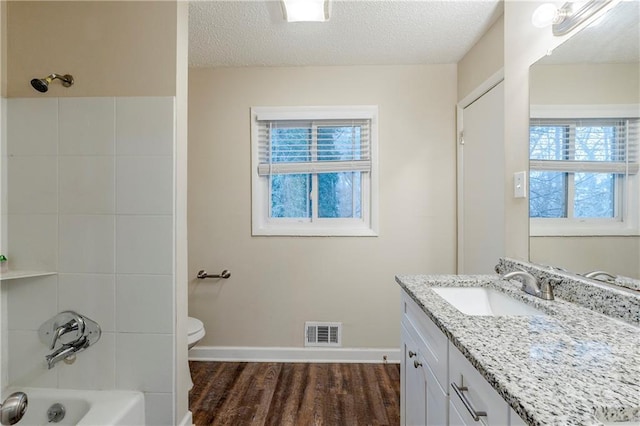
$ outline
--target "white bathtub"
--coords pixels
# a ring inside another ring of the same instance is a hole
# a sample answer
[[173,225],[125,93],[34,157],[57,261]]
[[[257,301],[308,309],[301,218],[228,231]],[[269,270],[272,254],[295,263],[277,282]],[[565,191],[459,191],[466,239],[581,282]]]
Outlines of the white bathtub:
[[[88,426],[136,426],[145,424],[145,410],[143,393],[135,391],[98,391],[34,388],[17,388],[8,390],[3,393],[5,397],[16,390],[26,393],[28,398],[28,407],[25,415],[17,425],[22,426],[65,426],[69,425]],[[54,403],[60,403],[65,407],[66,413],[64,418],[58,423],[48,423],[47,411]]]

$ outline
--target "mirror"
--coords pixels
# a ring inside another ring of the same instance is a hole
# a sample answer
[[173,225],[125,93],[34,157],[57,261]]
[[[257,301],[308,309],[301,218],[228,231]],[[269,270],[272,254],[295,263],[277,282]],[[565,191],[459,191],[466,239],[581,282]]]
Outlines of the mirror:
[[[596,270],[606,271],[616,276],[640,279],[640,174],[638,170],[638,151],[623,145],[626,135],[638,132],[637,119],[640,115],[640,1],[622,2],[593,24],[579,32],[530,68],[530,110],[531,114],[530,151],[530,261],[561,268],[580,274]],[[600,120],[584,120],[590,117]]]

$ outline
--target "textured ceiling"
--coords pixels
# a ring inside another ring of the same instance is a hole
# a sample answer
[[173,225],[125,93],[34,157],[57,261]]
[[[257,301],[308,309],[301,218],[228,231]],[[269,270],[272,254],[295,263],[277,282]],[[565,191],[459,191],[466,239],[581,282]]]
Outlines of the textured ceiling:
[[601,19],[581,31],[554,50],[552,54],[538,61],[542,64],[590,63],[638,63],[640,59],[640,1],[634,0],[621,2]]
[[456,63],[502,13],[502,2],[498,0],[422,0],[418,1],[392,0],[365,1],[359,0],[332,1],[330,21],[323,23],[287,23],[283,20],[279,1],[270,0],[243,1],[228,0],[224,1],[194,1],[190,2],[189,47],[189,59],[191,67],[342,65],[364,65]]

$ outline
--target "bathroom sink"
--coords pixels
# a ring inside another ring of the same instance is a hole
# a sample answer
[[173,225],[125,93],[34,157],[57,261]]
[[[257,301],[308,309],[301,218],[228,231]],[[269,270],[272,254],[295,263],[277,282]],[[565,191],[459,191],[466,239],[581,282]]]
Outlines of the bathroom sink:
[[527,316],[546,315],[545,313],[527,304],[513,298],[504,293],[493,289],[478,287],[437,287],[431,289],[459,311],[467,315],[480,316],[504,316],[508,315]]

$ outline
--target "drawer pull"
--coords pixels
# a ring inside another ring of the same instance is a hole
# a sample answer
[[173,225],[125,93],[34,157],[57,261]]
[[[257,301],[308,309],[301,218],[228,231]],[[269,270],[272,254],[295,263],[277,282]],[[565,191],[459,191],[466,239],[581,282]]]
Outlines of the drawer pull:
[[417,353],[410,350],[408,352],[409,358],[412,358],[417,355]]
[[472,417],[475,422],[479,421],[479,416],[486,417],[487,413],[484,411],[476,411],[472,406],[470,402],[464,394],[463,392],[467,391],[469,389],[465,386],[459,386],[454,382],[452,382],[451,385],[457,395],[461,400],[463,404],[468,411]]
[[416,369],[422,366],[422,362],[421,364],[418,360],[414,360],[414,366]]

